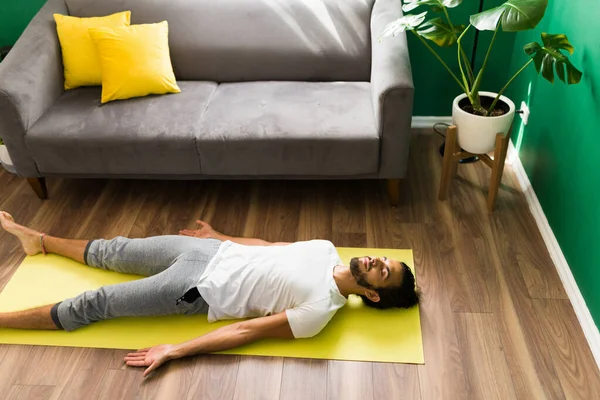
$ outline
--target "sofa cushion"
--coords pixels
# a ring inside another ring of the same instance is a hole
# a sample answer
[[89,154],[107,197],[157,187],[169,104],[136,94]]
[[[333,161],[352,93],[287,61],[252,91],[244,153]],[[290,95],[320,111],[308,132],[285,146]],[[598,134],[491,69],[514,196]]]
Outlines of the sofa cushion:
[[202,173],[194,140],[199,134],[200,120],[217,86],[214,82],[179,82],[182,93],[174,95],[153,96],[109,103],[100,106],[100,88],[80,88],[65,93],[38,121],[27,133],[26,140],[41,174],[82,174],[115,175],[144,174],[148,175],[191,174]]
[[148,0],[66,0],[70,15],[81,17],[105,15],[119,11],[132,10],[131,24],[154,23],[167,20],[169,24],[169,42],[173,67],[177,80],[208,80],[222,82],[255,81],[262,80],[369,81],[371,59],[370,18],[374,0]]
[[169,54],[168,39],[169,24],[165,21],[153,24],[139,24],[131,26],[111,28],[110,27],[90,29],[89,33],[95,45],[101,63],[102,73],[102,91],[101,102],[106,103],[110,101],[127,99],[155,94],[180,93],[180,89],[176,82]]
[[102,66],[95,46],[88,32],[90,28],[108,27],[129,26],[130,22],[130,12],[126,11],[102,17],[81,18],[54,14],[54,19],[56,23],[56,28],[61,47],[64,71],[64,89],[68,90],[83,86],[98,86],[102,84]]
[[375,124],[369,83],[351,82],[328,82],[320,83],[298,82],[250,82],[219,85],[203,119],[201,130],[195,130],[204,175],[294,175],[335,176],[377,173],[379,161],[379,139]]

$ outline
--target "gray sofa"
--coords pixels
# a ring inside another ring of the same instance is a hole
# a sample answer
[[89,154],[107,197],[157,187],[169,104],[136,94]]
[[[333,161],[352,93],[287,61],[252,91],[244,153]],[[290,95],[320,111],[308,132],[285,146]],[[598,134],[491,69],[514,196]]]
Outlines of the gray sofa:
[[[406,176],[413,97],[413,84],[405,35],[378,42],[378,37],[385,25],[401,15],[401,0],[49,0],[34,18],[0,67],[0,135],[4,140],[19,176],[26,177],[41,198],[46,196],[44,176],[167,179],[364,179],[387,179],[392,201],[397,203],[399,180]],[[105,15],[124,10],[132,10],[132,24],[168,21],[171,60],[182,93],[133,99],[100,105],[100,87],[63,91],[63,65],[52,13],[84,17]]]

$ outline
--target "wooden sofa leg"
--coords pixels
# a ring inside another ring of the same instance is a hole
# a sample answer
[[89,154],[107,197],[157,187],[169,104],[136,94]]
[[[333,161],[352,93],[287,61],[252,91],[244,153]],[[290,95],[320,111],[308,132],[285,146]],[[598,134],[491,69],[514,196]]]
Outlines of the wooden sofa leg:
[[391,206],[394,207],[398,206],[400,197],[400,191],[401,179],[388,179],[387,181],[388,195],[390,203]]
[[27,178],[27,180],[29,184],[39,199],[46,200],[48,197],[48,193],[45,178],[41,177],[39,178]]

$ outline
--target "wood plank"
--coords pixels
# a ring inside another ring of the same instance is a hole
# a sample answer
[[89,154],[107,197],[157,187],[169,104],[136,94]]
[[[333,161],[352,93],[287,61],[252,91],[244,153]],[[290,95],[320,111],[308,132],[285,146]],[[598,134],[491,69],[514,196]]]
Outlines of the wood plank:
[[103,349],[77,348],[72,351],[71,356],[67,362],[71,367],[68,374],[64,374],[58,382],[52,399],[61,400],[76,400],[84,398],[90,393],[96,393],[99,387],[105,373],[110,367],[110,358],[113,354],[111,350]]
[[531,298],[539,298],[568,299],[560,278],[539,231],[527,207],[525,203],[523,206],[517,208],[510,218],[502,219],[499,224],[502,230],[514,237],[513,243],[518,265],[527,286]]
[[491,301],[495,295],[494,291],[489,282],[495,280],[495,272],[492,265],[481,261],[479,255],[483,252],[489,252],[489,244],[484,240],[469,237],[458,239],[455,250],[452,252],[453,260],[445,258],[448,262],[449,269],[444,269],[444,276],[448,281],[453,281],[453,284],[448,284],[448,290],[451,301],[451,306],[454,312],[471,312],[475,313],[488,312],[492,311]]
[[373,363],[373,375],[374,399],[405,399],[416,400],[421,399],[421,395],[419,383],[418,370],[417,365],[401,364]]
[[540,299],[534,299],[533,303],[543,325],[542,329],[546,338],[551,355],[566,398],[571,399],[588,399],[597,398],[600,391],[600,373],[586,341],[582,330],[578,323],[574,310],[568,300]]
[[[134,182],[129,185],[133,187],[130,196],[124,196],[122,191],[117,198],[121,204],[120,210],[136,210],[136,215],[135,221],[129,232],[129,237],[145,237],[171,234],[176,235],[182,229],[193,229],[197,228],[196,219],[203,219],[210,220],[214,210],[209,210],[217,199],[213,196],[219,193],[214,189],[218,186],[213,182],[183,181],[164,181],[155,183],[150,187],[145,183]],[[122,201],[130,201],[136,203],[129,206],[124,206]]]
[[456,319],[457,334],[463,355],[463,360],[470,397],[476,399],[517,399],[512,383],[511,378],[497,332],[494,316],[490,314],[460,313],[455,315]]
[[327,396],[327,387],[328,367],[329,361],[325,360],[309,359],[301,359],[285,358],[283,366],[280,399],[291,400],[303,400],[307,399],[316,400],[324,400]]
[[327,400],[350,399],[374,400],[374,384],[372,363],[368,362],[338,361],[329,361],[328,369]]
[[457,143],[457,127],[453,125],[449,127],[446,131],[442,167],[442,176],[440,180],[440,185],[438,199],[442,201],[446,200],[448,196],[448,191],[454,177],[456,175],[458,163],[461,158],[460,150]]
[[297,241],[300,218],[300,214],[302,199],[302,182],[269,181],[261,183],[259,197],[261,204],[257,211],[257,220],[255,232],[256,237],[272,242],[292,242]]
[[55,386],[66,376],[73,373],[69,370],[73,367],[68,363],[73,352],[73,348],[63,347],[35,346],[30,351],[28,355],[29,364],[22,364],[14,384],[27,385],[50,385]]
[[[479,163],[473,164],[460,164],[457,170],[457,175],[452,184],[448,201],[450,206],[453,210],[468,214],[487,215],[487,210],[486,198],[487,194],[487,183],[489,179],[482,183],[479,178],[478,169],[489,169],[483,165],[479,165]],[[487,170],[485,174],[489,173]]]
[[184,229],[191,225],[196,226],[195,222],[204,210],[208,197],[206,188],[212,187],[207,182],[197,181],[180,181],[173,191],[169,202],[165,210],[166,218],[165,225],[160,231],[160,235],[177,235],[180,229]]
[[252,399],[275,400],[280,398],[282,375],[284,360],[282,357],[259,357],[246,356],[240,357],[233,399],[239,400]]
[[137,392],[143,378],[139,371],[125,370],[114,370],[110,369],[105,371],[97,391],[94,393],[90,393],[92,399],[107,399],[116,400],[123,399],[123,400],[135,398]]
[[203,183],[203,185],[198,202],[200,206],[195,215],[194,221],[190,221],[191,226],[187,225],[189,229],[195,229],[196,227],[195,220],[198,219],[212,223],[214,217],[217,212],[223,208],[218,207],[219,203],[220,182],[216,181],[208,181]]
[[0,364],[0,398],[6,398],[11,390],[13,385],[15,385],[20,378],[20,372],[22,369],[30,367],[30,356],[33,346],[13,345],[0,345],[0,354],[2,362]]
[[53,193],[61,199],[60,201],[54,200],[46,201],[44,205],[48,208],[43,212],[39,212],[32,224],[34,228],[53,236],[70,238],[75,236],[82,222],[93,217],[90,212],[99,197],[107,184],[107,180],[100,180],[90,179],[88,180],[68,180],[60,181],[58,185],[53,189]]
[[367,239],[367,235],[364,233],[334,233],[331,240],[333,244],[337,247],[366,247]]
[[442,270],[444,266],[443,260],[437,250],[435,242],[428,240],[426,233],[432,228],[418,224],[405,224],[403,230],[411,241],[416,269],[418,285],[422,292],[420,307],[425,361],[425,365],[418,366],[421,395],[423,399],[467,399],[467,389],[462,360],[462,349],[459,344],[454,323],[454,315],[451,310]]
[[244,237],[251,238],[255,237],[255,234],[257,222],[259,205],[259,192],[260,190],[259,181],[251,182],[251,186],[249,190],[249,198],[248,211],[246,217],[244,229],[242,236]]
[[50,385],[13,385],[11,389],[7,395],[6,400],[46,400],[50,399],[53,394],[55,387]]
[[[198,357],[198,361],[191,375],[195,381],[188,393],[187,399],[228,400],[234,397],[236,379],[240,362],[240,356],[218,355],[204,355]],[[165,393],[170,397],[170,392]]]
[[[366,221],[365,216],[365,196],[369,196],[372,194],[359,189],[362,185],[352,181],[341,181],[334,184],[326,182],[326,188],[331,188],[335,190],[335,194],[327,196],[326,190],[321,190],[313,192],[322,200],[333,206],[327,214],[332,218],[332,231],[336,233],[364,233]],[[329,201],[333,198],[333,202]]]
[[219,182],[217,202],[212,198],[209,210],[211,217],[209,221],[216,230],[231,236],[243,236],[250,203],[250,193],[252,190],[252,186],[251,182],[239,181],[233,181],[229,182]]
[[[458,246],[454,245],[451,249],[444,252],[440,252],[440,256],[443,261],[442,277],[445,284],[450,307],[453,312],[471,312],[475,310],[481,310],[481,307],[475,303],[473,294],[469,290],[470,285],[478,288],[482,281],[475,281],[465,288],[463,285],[466,280],[463,270],[469,268],[470,264],[464,265],[464,255],[461,255]],[[431,228],[434,230],[441,230],[436,228]]]
[[509,368],[511,372],[514,387],[518,398],[560,399],[564,398],[563,391],[554,368],[550,354],[547,350],[548,346],[542,332],[543,328],[531,301],[520,270],[518,266],[513,248],[513,238],[498,228],[497,221],[509,217],[503,214],[513,212],[500,206],[492,217],[490,231],[490,240],[494,242],[486,262],[493,265],[497,272],[498,282],[497,296],[493,298],[492,306],[497,320],[498,331]]
[[0,167],[0,182],[2,182],[2,189],[0,192],[0,210],[7,210],[4,203],[7,203],[13,195],[25,186],[28,186],[25,179],[21,178],[16,175],[9,173],[7,171]]
[[[297,240],[300,241],[319,239],[331,240],[333,229],[333,216],[334,204],[331,200],[338,185],[333,189],[331,182],[319,182],[314,185],[316,187],[309,189],[307,188],[303,190],[299,221]],[[304,187],[308,185],[306,183],[302,183]]]
[[372,182],[368,184],[365,183],[366,188],[362,190],[368,190],[370,195],[365,197],[366,221],[366,235],[367,241],[366,246],[370,248],[388,248],[393,246],[394,240],[399,239],[401,236],[395,215],[401,215],[403,208],[399,207],[393,210],[389,205],[383,205],[387,202],[386,198],[387,194],[385,188],[379,183]]
[[155,194],[149,195],[145,198],[140,210],[130,231],[128,236],[131,238],[143,238],[153,236],[157,236],[163,234],[168,219],[168,215],[165,211],[169,204],[172,194],[171,189],[175,189],[175,183],[167,181],[155,181],[152,186]]
[[437,197],[438,189],[441,178],[441,167],[442,159],[438,152],[439,146],[443,140],[433,135],[413,135],[411,142],[411,147],[408,166],[408,175],[401,185],[401,195],[400,205],[397,209],[398,216],[401,223],[428,223],[436,220],[436,210],[432,205],[438,202]]
[[106,181],[102,180],[69,180],[67,181],[58,181],[54,186],[50,180],[49,182],[52,186],[52,193],[63,200],[58,201],[46,200],[38,209],[34,219],[28,225],[29,227],[52,236],[65,237],[70,238],[75,236],[83,221],[91,218],[90,210],[93,206],[104,188]]
[[118,236],[127,236],[132,228],[142,206],[147,193],[144,191],[144,187],[137,181],[114,180],[109,182],[91,209],[88,216],[80,226],[73,238],[82,239],[92,239],[105,238],[109,239]]

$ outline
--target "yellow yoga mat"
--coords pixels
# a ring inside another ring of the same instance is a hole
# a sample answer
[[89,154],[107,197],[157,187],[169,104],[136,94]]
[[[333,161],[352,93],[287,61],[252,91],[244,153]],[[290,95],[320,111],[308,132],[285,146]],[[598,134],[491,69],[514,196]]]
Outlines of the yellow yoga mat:
[[[266,340],[223,352],[227,354],[386,362],[423,364],[424,358],[418,306],[411,309],[376,310],[365,307],[359,297],[351,296],[347,305],[338,311],[332,320],[321,333],[311,339],[281,340]],[[72,332],[0,329],[0,343],[102,348],[137,349],[164,343],[179,343],[201,335],[234,321],[221,321],[209,325],[204,315],[188,316],[177,315],[160,317],[127,317],[99,322]],[[16,311],[54,303],[75,296],[84,291],[141,278],[136,276],[95,269],[55,255],[25,257],[25,259],[0,295],[0,312]],[[348,248],[337,248],[341,257],[347,264],[352,257],[366,255],[385,256],[403,261],[414,270],[412,250]]]

